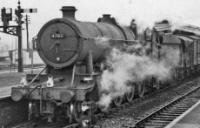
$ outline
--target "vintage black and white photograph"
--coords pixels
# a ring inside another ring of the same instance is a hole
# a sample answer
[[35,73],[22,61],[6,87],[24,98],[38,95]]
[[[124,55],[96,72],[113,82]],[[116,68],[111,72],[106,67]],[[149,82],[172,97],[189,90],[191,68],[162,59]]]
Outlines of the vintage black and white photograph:
[[200,0],[0,0],[0,117],[0,128],[200,128]]

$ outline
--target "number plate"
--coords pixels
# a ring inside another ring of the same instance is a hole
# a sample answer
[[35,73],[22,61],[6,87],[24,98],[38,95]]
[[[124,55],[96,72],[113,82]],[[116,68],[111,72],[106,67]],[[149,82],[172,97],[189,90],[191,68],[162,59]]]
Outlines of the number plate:
[[51,33],[51,38],[54,39],[64,39],[65,37],[66,36],[62,33],[53,33],[52,35]]

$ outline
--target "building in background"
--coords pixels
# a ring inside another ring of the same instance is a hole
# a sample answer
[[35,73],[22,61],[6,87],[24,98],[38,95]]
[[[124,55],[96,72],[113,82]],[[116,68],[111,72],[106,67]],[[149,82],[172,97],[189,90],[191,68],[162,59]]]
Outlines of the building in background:
[[[17,45],[18,41],[16,36],[11,35],[0,32],[0,70],[6,67],[15,67],[17,66],[18,56]],[[31,65],[31,58],[32,56],[30,52],[32,50],[28,50],[23,48],[23,61],[24,67]],[[40,58],[37,52],[38,51],[33,51],[33,64],[39,65],[43,64],[43,62]]]

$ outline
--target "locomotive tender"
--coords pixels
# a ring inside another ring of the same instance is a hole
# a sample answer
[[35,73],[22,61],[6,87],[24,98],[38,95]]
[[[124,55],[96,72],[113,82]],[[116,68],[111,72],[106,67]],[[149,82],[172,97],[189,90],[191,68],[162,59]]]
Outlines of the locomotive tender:
[[[42,27],[37,36],[37,49],[40,56],[47,66],[39,74],[33,75],[29,74],[25,77],[29,82],[29,84],[22,87],[13,87],[11,96],[14,101],[18,101],[24,98],[28,99],[30,101],[29,106],[29,113],[30,117],[33,115],[48,115],[48,121],[50,121],[59,113],[61,113],[72,122],[73,121],[79,122],[84,114],[90,114],[82,110],[83,108],[90,109],[99,99],[101,94],[99,88],[101,88],[100,81],[100,76],[103,70],[102,65],[106,55],[110,51],[111,47],[117,47],[119,48],[134,43],[135,39],[134,31],[129,27],[120,26],[110,15],[103,15],[103,17],[98,19],[98,22],[80,22],[75,19],[75,7],[69,6],[64,6],[61,10],[64,17],[51,20]],[[106,36],[107,41],[97,40]]]

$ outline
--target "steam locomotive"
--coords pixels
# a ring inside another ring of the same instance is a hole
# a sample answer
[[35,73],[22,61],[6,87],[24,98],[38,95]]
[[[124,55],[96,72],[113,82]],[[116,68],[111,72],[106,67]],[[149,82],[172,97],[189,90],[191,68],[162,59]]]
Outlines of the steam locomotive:
[[[27,74],[25,79],[29,82],[26,85],[12,88],[11,96],[14,101],[19,101],[22,99],[28,99],[29,103],[28,107],[29,109],[29,118],[41,116],[45,116],[49,123],[58,117],[62,117],[70,122],[82,122],[86,118],[91,121],[94,111],[96,111],[98,106],[96,104],[99,100],[102,94],[101,89],[101,74],[107,67],[105,63],[106,56],[108,55],[112,48],[124,49],[137,43],[136,38],[140,39],[137,34],[137,27],[133,20],[130,26],[125,27],[118,24],[114,18],[107,14],[97,20],[99,22],[81,22],[76,20],[75,17],[76,8],[71,6],[64,6],[61,10],[64,17],[51,20],[42,27],[37,36],[37,49],[40,56],[47,66],[38,74]],[[164,47],[176,47],[180,52],[179,57],[180,55],[179,65],[173,69],[174,73],[174,77],[173,80],[178,80],[182,79],[187,75],[197,70],[199,62],[199,55],[197,56],[197,52],[190,50],[196,48],[199,43],[199,37],[193,35],[186,38],[185,34],[178,30],[174,32],[164,27],[169,23],[163,22],[156,25],[158,26],[151,30],[147,29],[144,34],[144,41],[150,46],[148,56],[160,60],[165,52],[163,52]],[[131,102],[136,94],[141,98],[144,94],[147,86],[159,89],[161,85],[165,84],[165,82],[157,80],[151,76],[150,80],[137,82],[130,85],[130,91],[123,96],[116,97],[113,101],[114,106],[120,106],[124,100]],[[99,39],[106,37],[106,41],[99,41]],[[193,56],[198,57],[195,60]],[[188,59],[194,59],[192,60],[186,60]]]
[[[37,49],[40,56],[47,65],[45,69],[38,74],[27,74],[26,79],[30,83],[22,87],[13,87],[11,96],[14,101],[18,101],[26,97],[29,101],[29,113],[30,117],[33,115],[43,115],[47,116],[49,122],[58,114],[63,115],[70,120],[70,122],[74,121],[79,122],[84,114],[90,114],[82,110],[85,109],[91,109],[94,103],[98,101],[101,94],[99,90],[100,86],[100,78],[103,68],[105,57],[112,47],[123,47],[126,45],[130,45],[135,42],[135,35],[133,30],[129,27],[124,27],[119,25],[114,18],[109,15],[103,15],[103,17],[98,19],[98,22],[94,23],[90,22],[80,22],[75,19],[75,7],[66,6],[61,9],[64,17],[51,20],[42,27],[37,36]],[[110,41],[104,42],[98,42],[97,39],[105,36]],[[102,46],[102,43],[109,43]]]

